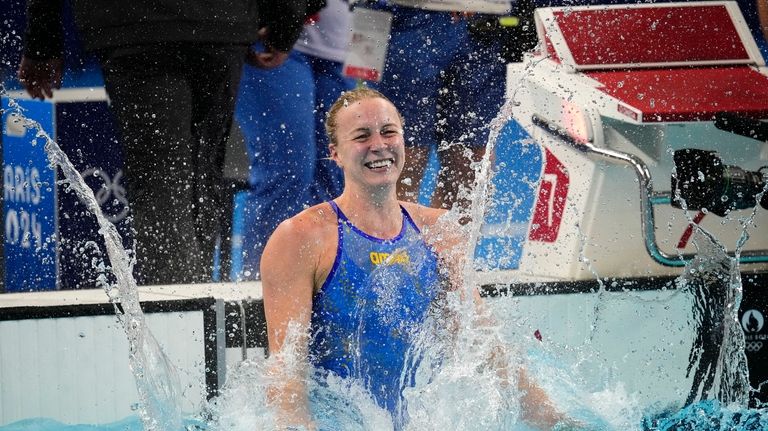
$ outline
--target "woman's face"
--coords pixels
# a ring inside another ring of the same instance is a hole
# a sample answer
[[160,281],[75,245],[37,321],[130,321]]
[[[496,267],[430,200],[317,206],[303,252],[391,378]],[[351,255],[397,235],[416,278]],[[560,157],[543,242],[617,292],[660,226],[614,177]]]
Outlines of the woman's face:
[[330,146],[331,157],[343,170],[346,184],[354,183],[364,187],[395,185],[402,171],[405,160],[403,130],[399,114],[394,106],[383,98],[370,98],[354,102],[342,108],[337,114],[336,144]]

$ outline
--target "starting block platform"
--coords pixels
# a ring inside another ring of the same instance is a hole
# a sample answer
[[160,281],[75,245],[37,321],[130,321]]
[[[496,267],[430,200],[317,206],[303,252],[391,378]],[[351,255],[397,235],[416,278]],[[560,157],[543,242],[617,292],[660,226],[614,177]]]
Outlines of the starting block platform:
[[600,113],[609,114],[613,105],[615,118],[637,122],[711,121],[718,114],[726,112],[757,118],[768,118],[768,77],[755,68],[766,66],[759,50],[735,2],[692,2],[686,3],[630,5],[616,7],[583,7],[538,9],[536,19],[540,39],[544,40],[544,55],[562,66],[567,73],[580,74],[586,81],[592,80],[598,97],[609,97]]
[[[501,133],[496,149],[519,145],[520,134],[539,148],[542,170],[533,192],[536,196],[518,270],[511,271],[522,280],[584,280],[599,277],[645,277],[679,275],[680,269],[696,252],[696,245],[690,239],[693,222],[715,235],[732,254],[743,231],[741,221],[751,217],[749,240],[741,251],[742,271],[768,271],[768,211],[760,208],[736,209],[723,218],[709,212],[697,215],[695,207],[687,211],[672,206],[671,178],[675,167],[672,155],[678,150],[695,149],[716,152],[725,165],[757,173],[768,164],[768,132],[768,75],[763,57],[736,3],[728,1],[555,7],[536,9],[535,19],[539,41],[537,49],[525,55],[523,62],[508,65],[506,114],[511,118],[504,128],[517,128],[524,133]],[[507,274],[489,275],[489,279],[511,277]]]

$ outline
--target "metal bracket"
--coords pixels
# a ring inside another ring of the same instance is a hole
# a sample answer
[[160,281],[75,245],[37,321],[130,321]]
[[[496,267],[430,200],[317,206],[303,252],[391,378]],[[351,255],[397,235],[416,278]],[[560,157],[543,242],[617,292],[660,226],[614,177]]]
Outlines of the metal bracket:
[[[536,113],[532,117],[533,124],[541,128],[569,145],[573,148],[592,157],[598,157],[609,162],[629,165],[633,168],[638,180],[640,198],[641,226],[646,250],[655,261],[662,265],[674,267],[682,267],[696,255],[691,253],[673,255],[663,251],[658,247],[655,234],[655,222],[653,206],[661,204],[669,204],[671,200],[671,192],[654,192],[651,174],[646,164],[638,157],[632,154],[596,147],[591,140],[585,140],[577,138],[568,131]],[[768,262],[768,250],[753,250],[742,252],[739,257],[739,263],[761,263]]]

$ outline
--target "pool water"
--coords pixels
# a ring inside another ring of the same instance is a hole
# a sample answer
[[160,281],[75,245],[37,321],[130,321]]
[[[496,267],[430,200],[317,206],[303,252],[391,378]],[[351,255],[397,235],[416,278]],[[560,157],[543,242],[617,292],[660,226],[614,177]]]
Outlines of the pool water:
[[41,418],[33,419],[27,419],[12,423],[0,428],[4,431],[98,431],[142,431],[143,429],[139,416],[124,418],[123,420],[109,424],[93,425],[67,425],[54,420]]
[[[552,430],[629,431],[760,431],[768,429],[768,409],[747,409],[724,405],[714,400],[706,400],[675,411],[648,412],[637,418],[625,418],[627,427],[616,428],[606,418],[592,412],[574,410],[580,426],[564,425],[555,426]],[[324,405],[315,404],[313,409],[319,430],[336,431],[391,430],[392,426],[386,415],[365,399],[355,398],[360,392],[350,391],[345,393],[334,391],[333,384],[313,392],[316,401]],[[467,411],[471,407],[459,402],[440,416],[424,415],[419,419],[432,418],[431,423],[426,424],[418,420],[408,426],[405,430],[468,430],[529,431],[537,429],[520,422],[514,413],[495,417],[491,422],[486,419],[474,422],[485,409],[478,405],[476,411]],[[230,411],[218,417],[218,422],[208,422],[193,418],[185,419],[181,431],[212,430],[249,431],[274,429],[274,422],[264,409],[242,399],[229,407]],[[0,427],[1,431],[143,431],[142,422],[138,416],[132,416],[116,422],[105,424],[80,424],[70,425],[44,418],[27,419]],[[627,407],[620,398],[607,403],[620,410]],[[438,408],[443,408],[446,402],[451,402],[450,396],[445,396]],[[621,397],[621,393],[604,393],[606,397],[616,396]],[[244,387],[238,391],[242,396]],[[496,425],[490,429],[487,425]]]

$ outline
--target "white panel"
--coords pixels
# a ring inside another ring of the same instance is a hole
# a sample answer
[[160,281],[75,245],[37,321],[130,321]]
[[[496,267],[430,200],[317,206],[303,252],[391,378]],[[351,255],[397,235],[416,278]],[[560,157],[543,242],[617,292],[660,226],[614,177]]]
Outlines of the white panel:
[[76,319],[55,319],[56,349],[60,354],[58,355],[57,394],[59,409],[59,415],[69,422],[76,418],[84,396],[83,392],[89,389],[79,387],[79,381],[84,373],[93,371],[78,367],[78,346],[74,344],[75,338],[78,328],[75,324]]
[[19,359],[20,353],[17,346],[20,346],[19,337],[18,322],[0,322],[0,364],[2,383],[0,394],[0,411],[4,417],[18,417],[19,413],[17,405],[14,401],[17,396],[15,392],[19,387],[18,377],[23,374],[21,368],[23,361]]
[[[58,390],[56,378],[60,373],[59,365],[60,353],[56,335],[53,330],[55,323],[53,319],[35,319],[19,321],[21,325],[29,325],[30,327],[22,332],[30,335],[30,348],[33,344],[38,353],[41,345],[45,354],[36,354],[38,360],[35,368],[30,369],[28,376],[38,382],[37,398],[30,396],[25,397],[26,401],[25,408],[25,415],[20,417],[26,417],[33,412],[43,412],[52,410],[51,416],[55,417],[59,416]],[[39,404],[34,403],[35,399],[39,400]]]
[[251,361],[262,361],[266,360],[266,349],[261,347],[252,348],[248,348],[246,354],[246,358],[243,357],[242,348],[238,347],[234,348],[226,348],[226,368],[229,370],[233,370],[237,368],[244,359]]
[[[0,425],[28,418],[45,417],[72,424],[79,423],[95,424],[113,422],[135,413],[130,408],[138,400],[134,379],[128,365],[128,350],[126,336],[114,315],[11,321],[0,321],[0,328]],[[147,315],[147,323],[168,356],[178,369],[184,396],[183,407],[186,412],[197,411],[205,399],[203,312],[152,313]]]
[[10,373],[6,372],[6,367],[4,367],[4,364],[9,364],[10,366],[10,361],[7,361],[4,357],[5,348],[2,346],[9,346],[11,345],[7,339],[4,335],[7,326],[2,325],[3,322],[0,322],[0,418],[5,417],[5,412],[4,408],[8,405],[4,397],[6,393],[3,389],[3,383],[6,378],[10,379],[9,375]]
[[[123,352],[117,356],[116,360],[104,360],[103,366],[98,367],[98,373],[101,375],[100,380],[105,388],[109,388],[108,398],[106,398],[102,401],[104,414],[102,421],[106,421],[108,417],[121,417],[125,407],[107,401],[113,397],[117,399],[117,393],[120,389],[109,383],[118,372],[125,370],[128,365],[127,344],[124,331],[116,318],[115,318],[102,328],[105,334],[112,333],[119,334],[119,336],[104,336],[103,339],[108,341],[104,346],[104,358],[108,357],[108,352]],[[134,392],[131,393],[131,397],[135,396]],[[132,391],[136,388],[132,386]]]
[[203,326],[203,312],[186,312],[184,313],[155,313],[147,315],[147,323],[150,329],[172,362],[176,366],[183,391],[184,402],[182,406],[185,411],[190,412],[197,411],[201,406],[202,401],[206,399],[205,376],[205,358]]
[[[685,370],[694,334],[687,324],[691,308],[690,297],[673,292],[650,291],[630,293],[605,293],[600,301],[596,330],[592,333],[598,294],[547,295],[490,299],[489,302],[500,320],[505,322],[505,339],[521,343],[531,339],[534,330],[540,329],[547,349],[557,355],[565,355],[562,360],[568,363],[570,353],[579,352],[592,358],[593,362],[615,369],[614,382],[620,381],[628,391],[637,395],[641,405],[650,405],[656,402],[674,403],[684,399],[692,382],[685,378]],[[591,381],[590,385],[599,386],[601,381]],[[594,373],[590,378],[599,379],[599,373]]]

